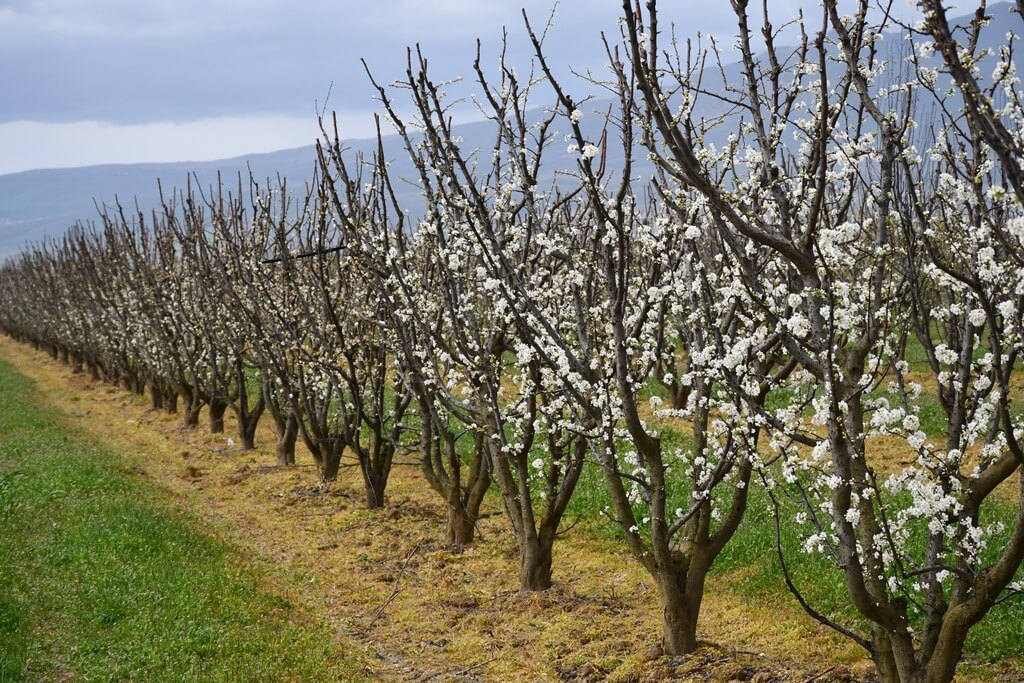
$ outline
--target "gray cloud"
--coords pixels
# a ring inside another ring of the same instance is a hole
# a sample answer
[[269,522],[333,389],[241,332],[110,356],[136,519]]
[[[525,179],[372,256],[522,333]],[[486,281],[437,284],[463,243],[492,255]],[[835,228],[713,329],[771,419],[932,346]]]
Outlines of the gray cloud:
[[[289,3],[267,0],[220,2],[188,0],[134,2],[125,0],[9,0],[0,7],[0,93],[0,122],[21,119],[60,121],[95,119],[121,123],[254,113],[308,113],[333,81],[335,97],[343,99],[343,106],[364,107],[372,95],[358,61],[363,56],[385,80],[399,76],[404,69],[405,46],[420,42],[440,74],[468,73],[476,36],[494,53],[497,49],[503,24],[513,38],[513,61],[529,61],[518,4],[488,0],[395,0],[376,2],[309,0]],[[617,31],[618,3],[569,0],[561,4],[549,46],[553,60],[562,66],[584,67],[603,63],[599,31]],[[686,3],[666,7],[665,12],[687,35],[698,31],[726,33],[732,29],[725,3]],[[547,0],[532,0],[525,5],[531,16],[541,23],[551,7]],[[790,15],[794,2],[775,2],[780,11]]]
[[[0,123],[9,134],[15,121],[67,124],[89,121],[132,127],[153,123],[189,122],[230,117],[314,117],[315,106],[331,91],[330,106],[351,115],[377,108],[359,59],[365,58],[378,78],[386,82],[404,74],[406,46],[420,42],[437,79],[470,74],[477,36],[484,42],[485,64],[492,64],[501,46],[501,27],[508,26],[510,61],[522,70],[529,68],[531,52],[523,27],[519,4],[495,0],[297,0],[287,3],[269,0],[0,0]],[[545,49],[558,71],[601,69],[606,61],[599,33],[617,34],[620,4],[610,0],[563,0]],[[662,2],[663,27],[674,23],[681,37],[715,33],[729,45],[736,26],[727,2]],[[815,0],[769,0],[777,27],[801,8],[815,8]],[[523,0],[534,23],[543,24],[551,8],[551,0]],[[27,156],[7,163],[22,169],[34,163]],[[133,144],[142,153],[146,145]]]

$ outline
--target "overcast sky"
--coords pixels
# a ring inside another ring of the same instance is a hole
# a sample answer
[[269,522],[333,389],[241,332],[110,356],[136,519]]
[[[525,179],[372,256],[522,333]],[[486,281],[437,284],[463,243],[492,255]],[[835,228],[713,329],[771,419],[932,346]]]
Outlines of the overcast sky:
[[[502,26],[509,27],[511,61],[527,69],[530,56],[518,10],[524,4],[533,21],[542,25],[552,6],[551,0],[291,0],[0,0],[0,174],[39,168],[119,162],[208,160],[310,144],[316,135],[315,110],[330,92],[329,107],[338,111],[344,138],[370,135],[375,104],[359,59],[365,58],[379,80],[388,81],[403,75],[406,45],[421,43],[437,79],[469,74],[478,36],[490,64],[500,47]],[[616,34],[619,2],[608,0],[562,0],[547,46],[558,71],[604,69],[600,31]],[[662,3],[662,25],[674,22],[680,35],[713,34],[731,42],[735,25],[726,0],[678,0]],[[768,0],[775,25],[794,15],[800,6],[815,8],[814,0]],[[752,12],[760,16],[760,2],[752,2]]]

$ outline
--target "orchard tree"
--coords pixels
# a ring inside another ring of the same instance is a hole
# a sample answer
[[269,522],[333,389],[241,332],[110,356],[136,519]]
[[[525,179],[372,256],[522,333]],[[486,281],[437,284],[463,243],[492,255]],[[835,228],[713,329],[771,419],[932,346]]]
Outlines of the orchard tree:
[[[800,49],[796,65],[783,70],[766,18],[763,33],[768,49],[763,61],[754,57],[745,2],[734,1],[745,82],[724,94],[745,112],[746,121],[737,121],[728,165],[739,169],[729,184],[684,133],[695,122],[675,113],[668,83],[696,93],[693,75],[673,62],[662,68],[654,3],[646,14],[628,4],[624,7],[632,64],[660,166],[683,185],[696,189],[722,217],[719,230],[738,237],[743,250],[771,249],[787,264],[783,278],[747,282],[801,371],[791,377],[791,402],[765,417],[772,430],[771,447],[784,458],[780,482],[796,491],[807,508],[801,519],[812,530],[805,547],[832,558],[843,576],[851,603],[871,626],[867,635],[814,609],[786,572],[787,583],[810,614],[867,648],[885,681],[951,680],[969,627],[997,602],[1020,566],[1019,525],[1001,540],[997,563],[984,569],[979,565],[986,539],[998,537],[997,528],[977,522],[977,507],[1020,463],[1009,442],[1002,451],[988,402],[1001,394],[973,375],[1000,372],[993,357],[973,364],[974,334],[989,323],[982,307],[951,308],[959,318],[935,331],[925,317],[911,322],[911,312],[958,289],[945,259],[935,260],[934,224],[943,204],[917,198],[915,212],[901,210],[897,199],[912,195],[911,169],[920,161],[908,145],[915,80],[876,53],[889,17],[873,14],[863,2],[853,16],[841,16],[835,2],[825,2],[822,30],[815,39],[816,60]],[[903,352],[908,328],[915,325],[933,364],[950,420],[950,443],[941,455],[926,440],[917,415],[919,390],[908,381]],[[871,429],[904,430],[916,463],[883,478],[893,465],[879,460],[868,437]],[[992,431],[978,477],[954,475],[968,446]],[[894,375],[900,400],[895,407],[878,395]],[[923,524],[927,529],[924,555],[914,550]],[[842,67],[838,78],[826,66],[835,59]],[[963,226],[941,223],[956,234],[968,235]],[[798,148],[780,142],[787,135],[796,136]],[[964,213],[959,222],[986,213],[977,210]],[[953,271],[976,283],[975,273]],[[1015,429],[1007,418],[1002,430]]]
[[[455,393],[447,390],[451,354],[443,351],[460,331],[451,306],[459,307],[463,287],[437,249],[437,240],[426,230],[410,238],[406,231],[405,214],[398,205],[385,165],[382,144],[373,162],[356,159],[356,170],[351,173],[334,124],[330,129],[320,120],[325,139],[318,147],[321,171],[328,186],[328,196],[352,258],[360,258],[360,272],[370,279],[376,294],[383,325],[390,329],[389,339],[395,358],[395,369],[418,408],[418,425],[409,419],[408,430],[419,429],[419,458],[425,480],[443,499],[447,508],[446,537],[448,544],[458,548],[472,542],[481,505],[490,484],[490,463],[482,432],[469,429],[471,409]],[[463,464],[463,445],[470,444],[469,464]]]
[[[436,394],[432,402],[445,410],[434,414],[428,428],[450,430],[449,419],[456,418],[472,431],[473,451],[486,453],[491,474],[499,489],[520,553],[520,585],[527,590],[544,590],[551,585],[552,550],[559,526],[582,469],[587,440],[569,406],[558,395],[560,388],[536,361],[516,353],[510,307],[487,265],[493,246],[478,239],[483,226],[502,233],[517,252],[522,272],[545,272],[551,264],[543,262],[532,237],[571,215],[571,205],[537,188],[542,152],[551,135],[552,114],[532,122],[525,113],[535,78],[522,82],[502,62],[499,87],[490,85],[477,57],[475,71],[486,101],[482,106],[497,128],[489,164],[458,148],[461,141],[452,132],[445,84],[431,80],[424,57],[410,54],[404,87],[410,93],[417,116],[409,124],[400,116],[385,87],[377,87],[389,122],[398,133],[415,165],[428,212],[415,231],[415,249],[423,249],[423,263],[436,268],[434,288],[417,287],[416,279],[425,271],[394,272],[388,283],[404,325],[417,324],[421,348],[413,350],[420,359],[408,365],[413,385]],[[450,434],[444,438],[452,449],[456,445]]]

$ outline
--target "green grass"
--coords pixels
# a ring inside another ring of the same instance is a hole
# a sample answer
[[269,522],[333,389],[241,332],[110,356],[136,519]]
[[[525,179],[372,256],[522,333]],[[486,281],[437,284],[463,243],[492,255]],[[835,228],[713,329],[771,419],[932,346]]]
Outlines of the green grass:
[[219,681],[356,680],[354,661],[339,651],[325,627],[288,600],[265,589],[266,569],[241,559],[227,544],[202,531],[198,521],[173,509],[155,488],[130,471],[118,457],[58,421],[54,413],[41,407],[31,383],[0,361],[0,681],[80,680]]

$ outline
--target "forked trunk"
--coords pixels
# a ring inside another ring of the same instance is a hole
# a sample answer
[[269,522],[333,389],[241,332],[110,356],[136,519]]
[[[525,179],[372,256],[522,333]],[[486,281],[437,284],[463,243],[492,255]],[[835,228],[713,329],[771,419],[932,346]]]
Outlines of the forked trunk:
[[967,628],[948,627],[943,630],[933,651],[923,663],[909,645],[900,646],[900,641],[875,624],[873,628],[872,643],[875,649],[873,659],[881,683],[949,683],[954,680],[955,673],[962,656],[962,652],[967,632]]
[[[466,472],[455,446],[457,436],[445,431],[436,441],[430,428],[431,414],[425,411],[422,418],[426,427],[421,435],[421,463],[424,476],[433,488],[443,496],[447,510],[446,541],[450,547],[460,548],[473,543],[481,503],[491,482],[489,457],[483,445],[482,437],[475,437],[473,460]],[[467,482],[463,485],[463,474],[468,475]]]
[[186,405],[186,409],[184,412],[184,426],[189,429],[194,429],[198,427],[200,420],[200,416],[202,404],[190,404],[192,403]]
[[238,425],[238,433],[242,451],[254,450],[255,446],[255,432],[258,425],[258,419],[250,419],[248,420],[239,420]]
[[188,429],[195,429],[199,424],[200,412],[204,402],[199,395],[198,392],[188,385],[184,385],[181,389],[181,393],[184,403],[184,409],[183,424]]
[[872,638],[875,651],[872,658],[881,682],[886,683],[904,683],[901,679],[889,639],[880,627],[874,625]]
[[471,544],[474,540],[476,529],[476,523],[479,518],[480,507],[490,482],[489,469],[484,461],[475,464],[472,474],[472,482],[468,490],[462,491],[456,479],[455,485],[450,487],[447,503],[448,512],[447,519],[447,539],[449,546],[460,547]]
[[300,432],[298,420],[293,411],[284,409],[278,400],[276,395],[272,388],[272,382],[265,374],[261,379],[261,394],[264,406],[269,412],[273,420],[276,437],[276,452],[278,465],[295,465],[295,448],[298,436]]
[[365,495],[365,505],[368,510],[384,508],[385,498],[385,492],[389,478],[394,454],[394,447],[381,434],[371,436],[369,447],[365,447],[357,443],[352,447],[362,473]]
[[968,634],[969,625],[961,623],[948,624],[940,634],[938,642],[926,666],[921,680],[927,683],[947,683],[953,680],[957,666],[961,659],[964,645]]
[[240,377],[239,384],[239,395],[237,400],[232,406],[237,418],[238,426],[238,432],[241,444],[242,450],[252,450],[255,446],[255,433],[266,404],[262,392],[251,410],[249,408],[248,395],[240,392],[246,391],[243,373],[239,373]]

